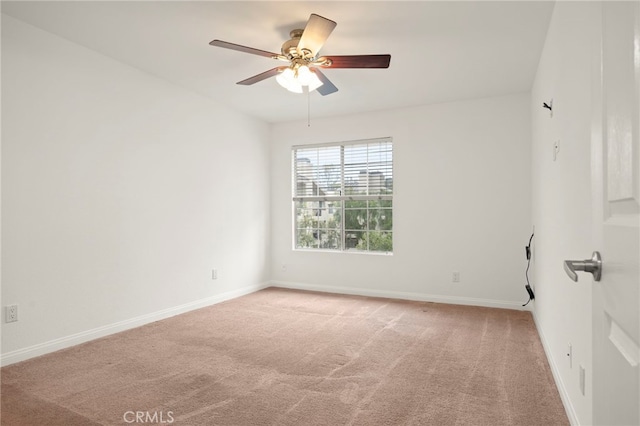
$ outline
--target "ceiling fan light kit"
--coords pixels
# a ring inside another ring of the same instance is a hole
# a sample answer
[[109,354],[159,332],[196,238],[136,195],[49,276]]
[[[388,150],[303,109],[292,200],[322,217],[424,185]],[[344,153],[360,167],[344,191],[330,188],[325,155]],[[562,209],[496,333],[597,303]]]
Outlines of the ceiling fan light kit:
[[285,69],[277,75],[276,80],[281,86],[294,93],[303,93],[303,86],[307,86],[309,91],[312,91],[323,85],[316,73],[311,70],[305,65],[295,67],[289,67]]
[[289,66],[280,66],[241,81],[236,84],[251,85],[274,76],[281,86],[294,93],[303,93],[303,88],[307,87],[309,92],[316,90],[323,96],[336,92],[338,88],[317,68],[388,68],[390,63],[390,55],[356,55],[326,56],[318,57],[318,52],[337,24],[333,21],[312,13],[304,29],[295,29],[290,32],[291,39],[283,43],[280,54],[275,53],[218,40],[210,41],[210,45],[262,56],[281,61],[288,62]]

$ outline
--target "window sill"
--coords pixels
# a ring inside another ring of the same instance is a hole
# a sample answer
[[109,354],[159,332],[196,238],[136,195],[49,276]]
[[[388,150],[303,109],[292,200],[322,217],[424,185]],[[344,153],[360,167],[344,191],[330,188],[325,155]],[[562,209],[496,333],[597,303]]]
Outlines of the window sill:
[[383,252],[371,251],[349,250],[340,250],[318,249],[312,249],[296,248],[291,249],[295,252],[314,253],[327,253],[336,254],[359,255],[363,255],[386,256],[393,256],[394,252]]

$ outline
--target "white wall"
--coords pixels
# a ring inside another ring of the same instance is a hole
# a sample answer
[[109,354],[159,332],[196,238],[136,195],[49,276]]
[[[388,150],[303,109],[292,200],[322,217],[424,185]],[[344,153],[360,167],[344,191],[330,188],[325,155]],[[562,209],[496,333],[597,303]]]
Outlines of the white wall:
[[[592,245],[590,151],[591,78],[590,33],[599,23],[593,22],[588,2],[557,2],[554,11],[532,92],[532,219],[536,230],[532,268],[536,298],[534,305],[535,318],[560,390],[573,423],[592,424],[591,359],[591,282],[582,275],[578,283],[571,281],[563,270],[563,259],[588,259],[594,249]],[[582,395],[579,388],[578,364],[586,368],[586,395]],[[567,355],[569,342],[573,348],[573,368],[570,369]],[[553,160],[553,143],[560,140],[560,149],[556,161]],[[553,117],[541,105],[553,99]]]
[[[277,285],[355,293],[519,308],[528,298],[524,289],[526,262],[523,249],[531,232],[530,209],[530,99],[528,94],[443,104],[324,119],[312,119],[310,128],[303,121],[273,125],[271,159],[272,199],[272,279]],[[384,255],[294,251],[292,245],[291,147],[298,144],[355,140],[391,136],[394,142],[394,252],[392,256]],[[453,284],[451,280],[453,270],[461,272],[461,283]]]
[[[19,305],[19,322],[2,325],[2,351],[4,364],[248,291],[267,283],[269,276],[268,248],[269,234],[269,125],[230,111],[213,102],[79,46],[3,15],[2,26],[2,303]],[[218,281],[211,280],[211,268],[218,268]]]
[[[252,290],[269,280],[283,286],[517,308],[526,300],[524,248],[534,223],[536,230],[532,268],[536,320],[572,421],[585,425],[591,422],[591,305],[589,284],[569,282],[561,268],[562,259],[588,257],[591,250],[589,176],[589,45],[583,41],[591,25],[585,4],[558,2],[556,7],[532,93],[332,118],[280,124],[269,127],[139,71],[3,15],[2,26],[2,305],[18,303],[20,321],[2,325],[3,364]],[[393,256],[292,251],[291,146],[301,144],[362,139],[393,136],[395,169],[394,248]],[[587,367],[587,396],[579,394],[577,364]],[[567,342],[573,345],[574,368],[569,369],[566,358]],[[554,98],[554,118],[540,105]],[[552,144],[560,139],[560,153],[555,163],[552,158]],[[450,283],[453,270],[461,271],[461,283]],[[211,268],[218,268],[219,280],[210,280]],[[238,178],[229,179],[241,164],[244,171]]]

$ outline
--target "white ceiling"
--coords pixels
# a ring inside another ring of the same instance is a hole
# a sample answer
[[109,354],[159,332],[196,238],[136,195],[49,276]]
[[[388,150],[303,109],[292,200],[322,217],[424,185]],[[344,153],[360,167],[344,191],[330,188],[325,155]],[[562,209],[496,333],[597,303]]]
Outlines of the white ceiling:
[[[462,2],[432,1],[341,2],[211,1],[131,1],[16,2],[2,1],[2,13],[9,15],[183,87],[214,99],[220,103],[268,122],[281,122],[306,118],[309,100],[312,117],[318,117],[502,95],[530,91],[554,4],[546,1]],[[390,69],[328,69],[323,72],[339,88],[338,92],[324,97],[314,92],[311,97],[287,92],[272,78],[250,86],[239,86],[236,82],[282,64],[271,59],[207,45],[211,40],[218,39],[277,53],[293,28],[303,28],[311,12],[337,21],[337,26],[321,50],[323,55],[392,54]]]

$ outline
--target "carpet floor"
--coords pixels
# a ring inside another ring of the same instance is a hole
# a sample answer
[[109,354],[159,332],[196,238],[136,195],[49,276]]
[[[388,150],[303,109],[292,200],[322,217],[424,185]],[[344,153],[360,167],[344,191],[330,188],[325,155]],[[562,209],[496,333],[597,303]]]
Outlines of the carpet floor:
[[269,288],[258,292],[9,366],[1,369],[1,425],[115,425],[138,424],[212,425],[492,425],[569,425],[530,312],[352,296]]

